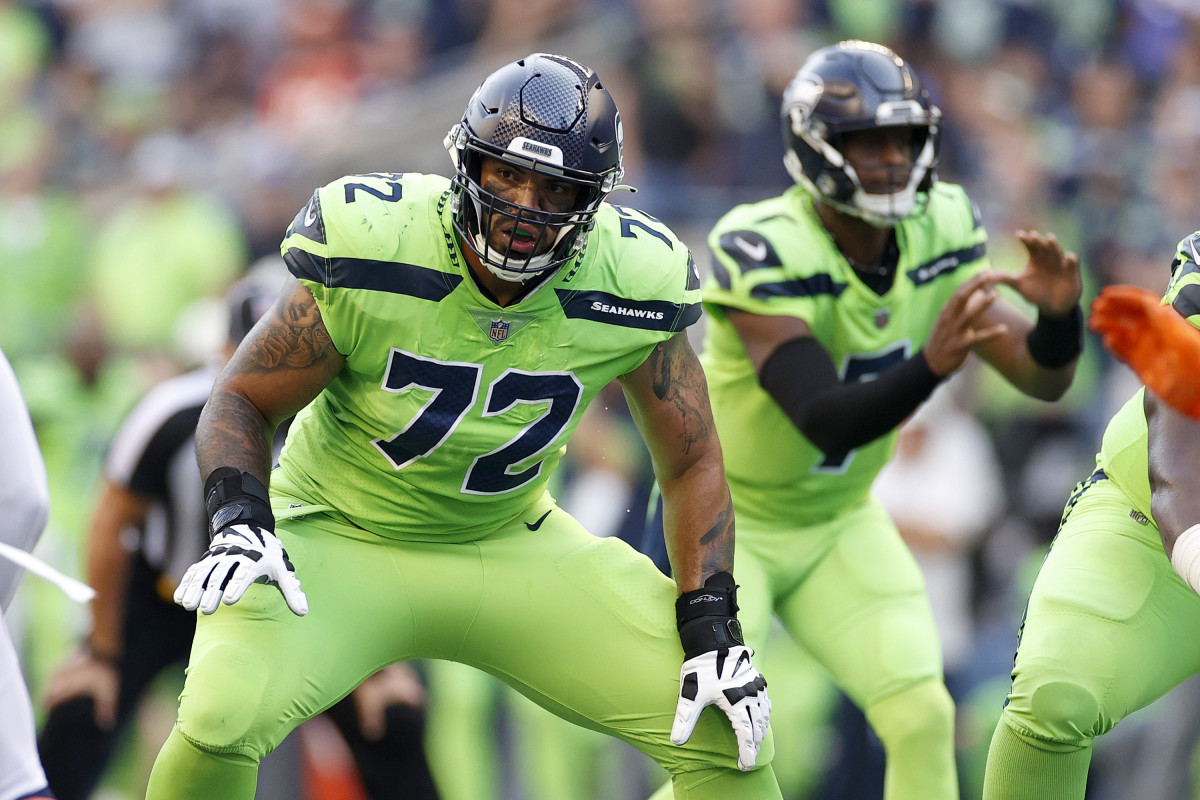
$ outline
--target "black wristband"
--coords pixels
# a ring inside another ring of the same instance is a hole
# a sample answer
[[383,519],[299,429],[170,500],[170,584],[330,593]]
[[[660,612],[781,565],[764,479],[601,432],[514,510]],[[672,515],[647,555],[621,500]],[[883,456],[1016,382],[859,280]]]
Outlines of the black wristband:
[[204,489],[205,505],[209,520],[209,537],[215,536],[222,530],[234,524],[249,524],[273,532],[275,523],[269,500],[268,489],[254,476],[231,467],[220,467],[212,472],[206,481]]
[[682,594],[676,601],[677,625],[686,660],[706,652],[723,649],[743,644],[742,632],[737,618],[736,585],[731,574],[727,572],[721,572],[709,577],[701,589]]
[[1055,319],[1046,317],[1039,313],[1035,326],[1027,336],[1027,345],[1030,355],[1037,364],[1048,369],[1059,369],[1069,364],[1079,356],[1083,348],[1083,320],[1081,308],[1076,304],[1067,316]]

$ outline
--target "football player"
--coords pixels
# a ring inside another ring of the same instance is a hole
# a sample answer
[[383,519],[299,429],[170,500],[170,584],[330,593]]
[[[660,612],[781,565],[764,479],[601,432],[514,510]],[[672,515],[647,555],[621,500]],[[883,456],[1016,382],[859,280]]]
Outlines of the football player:
[[[687,248],[669,229],[647,214],[603,202],[622,180],[622,121],[608,91],[593,71],[565,57],[538,53],[504,66],[485,79],[446,138],[456,176],[385,173],[349,176],[318,190],[289,227],[280,249],[293,276],[276,305],[243,342],[218,381],[199,421],[197,448],[213,539],[208,553],[186,573],[174,595],[182,606],[201,611],[177,723],[154,764],[148,799],[253,798],[257,763],[298,723],[325,708],[384,665],[414,657],[453,660],[490,672],[566,719],[620,738],[647,753],[671,773],[678,799],[780,798],[767,742],[770,699],[738,626],[733,564],[733,515],[703,375],[684,330],[699,318],[699,279]],[[613,378],[621,381],[664,488],[674,584],[623,541],[594,537],[555,504],[545,485],[585,407]],[[270,435],[279,421],[298,412],[275,470],[270,472]]]
[[[1200,422],[1176,410],[1150,386],[1138,390],[1111,419],[1104,433],[1093,474],[1078,485],[1066,503],[1061,524],[1032,589],[1020,631],[1008,699],[989,746],[983,797],[987,800],[1083,800],[1094,741],[1129,714],[1149,704],[1200,671],[1200,427]],[[1131,311],[1138,334],[1180,350],[1158,354],[1167,365],[1182,352],[1181,371],[1167,387],[1195,382],[1195,346],[1177,330],[1176,321],[1193,329],[1200,324],[1200,263],[1197,259],[1200,231],[1180,241],[1162,306],[1131,310],[1125,290],[1117,292],[1117,309],[1107,301],[1099,305],[1100,330],[1115,333],[1116,351],[1145,367],[1151,354],[1135,345],[1110,317]]]
[[[872,482],[894,449],[898,425],[975,352],[1017,388],[1033,397],[1054,401],[1069,387],[1081,348],[1080,275],[1076,255],[1064,254],[1053,235],[1018,231],[1030,258],[1022,273],[1011,275],[989,268],[986,233],[975,207],[960,187],[936,180],[942,119],[912,67],[886,47],[862,41],[846,41],[817,50],[803,63],[786,91],[781,105],[786,167],[796,184],[779,196],[730,210],[707,238],[715,260],[702,300],[710,318],[702,357],[738,520],[737,560],[742,618],[748,640],[765,641],[773,613],[864,713],[886,750],[886,800],[944,800],[958,796],[953,737],[954,707],[946,688],[934,621],[917,566],[888,515],[870,493]],[[1008,284],[1038,309],[1033,321],[997,297],[997,284]]]

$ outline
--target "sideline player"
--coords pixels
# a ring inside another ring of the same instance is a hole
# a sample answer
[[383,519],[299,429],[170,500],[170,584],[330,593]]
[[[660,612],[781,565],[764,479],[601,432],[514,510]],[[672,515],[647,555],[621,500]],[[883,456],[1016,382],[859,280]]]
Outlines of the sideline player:
[[[562,717],[624,739],[672,773],[677,799],[780,798],[767,747],[760,753],[770,709],[766,686],[741,638],[733,576],[733,516],[703,374],[683,330],[699,318],[699,279],[687,249],[668,229],[644,213],[603,203],[621,179],[621,117],[595,72],[565,57],[535,53],[487,76],[446,138],[456,177],[384,173],[350,176],[318,190],[290,227],[281,248],[293,276],[272,312],[249,335],[215,385],[196,434],[214,541],[207,555],[184,575],[175,599],[201,611],[177,724],[155,763],[147,798],[251,798],[258,761],[294,726],[333,702],[383,665],[410,658],[448,658],[491,672]],[[621,381],[664,488],[675,585],[621,540],[595,538],[555,505],[544,487],[585,407],[613,378]],[[275,471],[269,475],[270,437],[279,421],[299,411]]]
[[[1200,670],[1200,426],[1200,422],[1174,409],[1151,389],[1139,389],[1113,417],[1103,435],[1094,473],[1078,485],[1066,503],[1062,522],[1033,587],[1021,628],[1007,703],[991,740],[984,785],[984,800],[1081,800],[1085,794],[1094,738],[1110,731],[1122,718],[1151,703]],[[1174,361],[1195,348],[1157,309],[1132,309],[1121,299],[1117,308],[1101,302],[1099,328],[1107,336],[1115,330],[1115,353],[1132,355],[1140,367],[1168,380],[1171,387],[1196,381],[1196,360]],[[1193,329],[1200,324],[1200,231],[1179,242],[1162,308]],[[1151,369],[1151,352],[1131,339],[1132,333],[1110,315],[1132,311],[1136,334],[1167,344],[1158,354],[1165,365],[1184,364],[1178,376]]]
[[[890,49],[863,41],[847,41],[817,50],[803,64],[784,94],[782,114],[786,167],[797,184],[775,198],[734,208],[717,223],[707,239],[715,258],[703,299],[710,318],[702,357],[738,520],[737,560],[746,637],[763,643],[774,611],[792,636],[826,668],[832,679],[863,711],[886,750],[885,797],[889,800],[943,800],[957,797],[952,700],[944,685],[942,660],[932,614],[917,565],[882,506],[870,496],[870,485],[893,451],[899,425],[975,352],[1026,395],[1054,401],[1068,389],[1082,344],[1081,283],[1077,257],[1063,253],[1054,237],[1018,231],[1030,261],[1019,275],[989,269],[986,232],[973,205],[960,187],[935,180],[941,118],[914,70]],[[1007,284],[1038,309],[1036,323],[999,298],[996,284]]]

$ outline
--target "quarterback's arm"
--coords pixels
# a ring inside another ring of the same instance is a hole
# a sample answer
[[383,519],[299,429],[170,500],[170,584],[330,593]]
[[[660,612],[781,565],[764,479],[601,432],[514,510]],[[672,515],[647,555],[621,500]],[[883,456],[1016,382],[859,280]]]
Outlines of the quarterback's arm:
[[198,423],[196,439],[197,456],[201,474],[206,478],[219,467],[230,467],[251,475],[267,485],[272,455],[272,437],[277,426],[313,400],[341,369],[346,358],[336,351],[311,292],[294,278],[289,280],[275,304],[248,334],[218,378]]
[[997,282],[1010,286],[1037,309],[1036,324],[1010,305],[998,300],[981,313],[979,320],[981,326],[1001,330],[1000,334],[981,341],[976,349],[979,355],[996,369],[1015,387],[1029,396],[1048,401],[1058,400],[1070,386],[1082,345],[1082,314],[1079,305],[1082,289],[1078,256],[1072,252],[1064,252],[1053,234],[1044,235],[1034,231],[1019,231],[1015,234],[1028,251],[1029,259],[1023,271],[1015,276],[999,272]]
[[659,344],[643,364],[620,379],[636,424],[647,444],[664,501],[664,523],[666,544],[674,576],[681,593],[699,589],[710,575],[733,570],[734,524],[732,504],[725,480],[721,450],[713,421],[705,376],[684,331]]
[[1152,492],[1151,511],[1160,532],[1165,551],[1177,571],[1194,589],[1200,590],[1200,422],[1180,413],[1147,388],[1144,402],[1147,424],[1148,476]]
[[830,356],[812,335],[809,325],[797,317],[761,315],[727,308],[727,316],[740,338],[765,390],[806,438],[827,454],[843,453],[866,444],[894,429],[930,395],[941,379],[931,371],[923,353],[919,352],[871,381],[843,383]]

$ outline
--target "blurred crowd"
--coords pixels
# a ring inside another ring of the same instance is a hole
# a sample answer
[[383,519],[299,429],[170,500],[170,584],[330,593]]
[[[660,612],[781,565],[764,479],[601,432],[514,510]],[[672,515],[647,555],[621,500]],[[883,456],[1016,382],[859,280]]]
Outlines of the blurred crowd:
[[[705,267],[704,235],[731,205],[775,194],[788,185],[777,111],[782,91],[808,52],[851,36],[886,43],[916,66],[945,115],[940,177],[963,184],[981,208],[996,266],[1019,269],[1018,229],[1052,231],[1082,258],[1090,297],[1105,283],[1129,283],[1162,292],[1175,243],[1200,224],[1200,0],[252,0],[0,0],[0,345],[13,363],[31,408],[51,476],[52,516],[41,553],[73,574],[105,444],[121,417],[150,385],[212,356],[223,335],[221,295],[256,263],[276,258],[283,231],[315,187],[348,172],[450,172],[441,140],[481,78],[504,62],[536,50],[566,54],[597,69],[623,111],[628,182],[639,190],[609,198],[648,211],[675,227]],[[1065,400],[1052,406],[1019,398],[980,371],[955,382],[952,403],[976,419],[994,451],[999,482],[978,535],[956,545],[952,557],[967,574],[968,619],[954,632],[964,693],[1005,680],[1031,564],[1049,540],[1070,487],[1088,473],[1103,424],[1135,383],[1090,340],[1075,386]],[[624,516],[603,525],[617,535],[637,537],[646,456],[629,449],[618,392],[589,440],[584,429],[564,489],[595,509],[624,509]],[[15,614],[32,689],[79,628],[78,613],[32,588]],[[975,746],[967,719],[963,750]]]

